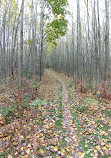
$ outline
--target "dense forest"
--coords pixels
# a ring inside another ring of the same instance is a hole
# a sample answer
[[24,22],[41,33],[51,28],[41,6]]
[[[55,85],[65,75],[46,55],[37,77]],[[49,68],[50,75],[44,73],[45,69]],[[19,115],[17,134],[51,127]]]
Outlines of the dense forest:
[[47,48],[50,42],[51,45],[56,44],[56,39],[57,39],[61,36],[65,35],[67,26],[67,19],[66,21],[65,16],[68,12],[65,8],[66,4],[67,6],[67,1],[49,1],[51,0],[45,1],[35,1],[33,0],[28,2],[26,1],[22,1],[21,6],[20,6],[19,2],[13,1],[15,0],[7,1],[3,0],[0,4],[1,12],[0,18],[1,16],[1,27],[0,31],[1,37],[0,43],[1,51],[0,67],[1,67],[0,73],[1,77],[1,81],[6,78],[7,78],[8,76],[10,81],[12,77],[12,71],[14,72],[13,73],[18,75],[20,80],[19,81],[20,87],[22,87],[22,78],[24,73],[27,77],[34,76],[38,74],[39,74],[41,80],[42,75],[43,75],[45,63],[45,59],[47,58],[46,51]]
[[92,157],[99,158],[110,158],[111,154],[111,1],[109,0],[0,0],[0,129],[0,157],[3,158],[34,157],[41,158],[61,158],[59,157],[68,158],[88,158]]
[[[95,1],[87,1],[81,2],[77,1],[77,3],[72,1],[72,7],[68,6],[68,1],[42,1],[35,1],[33,0],[29,2],[23,0],[20,7],[20,1],[19,3],[13,0],[7,1],[3,0],[0,4],[1,11],[0,16],[1,17],[0,30],[1,37],[0,42],[0,51],[1,55],[0,62],[0,75],[1,83],[9,77],[10,85],[11,88],[12,71],[19,76],[20,85],[22,88],[22,76],[30,77],[39,74],[41,80],[45,67],[49,67],[54,69],[56,71],[63,72],[74,77],[77,77],[82,83],[85,79],[91,88],[95,88],[98,89],[100,83],[103,81],[109,80],[111,76],[111,60],[110,33],[111,35],[110,26],[110,1],[103,2]],[[69,26],[68,23],[68,18],[69,20]]]

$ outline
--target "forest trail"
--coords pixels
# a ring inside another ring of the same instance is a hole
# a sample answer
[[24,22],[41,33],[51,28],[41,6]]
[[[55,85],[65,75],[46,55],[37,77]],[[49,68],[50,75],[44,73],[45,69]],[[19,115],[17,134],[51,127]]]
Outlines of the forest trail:
[[[103,102],[99,102],[94,96],[82,94],[77,91],[74,86],[74,82],[72,78],[67,76],[63,74],[57,73],[53,71],[50,71],[50,75],[54,76],[61,84],[62,86],[62,102],[63,122],[63,127],[65,130],[65,134],[64,132],[66,144],[65,149],[66,153],[67,153],[65,157],[70,158],[87,158],[92,157],[99,158],[99,157],[103,158],[104,156],[109,158],[111,155],[111,138],[109,133],[111,132],[111,122],[110,120],[111,116],[110,111],[111,107],[111,103],[110,100],[108,104],[107,104]],[[101,126],[100,124],[101,121]]]
[[80,158],[81,155],[81,158],[84,154],[84,152],[82,156],[82,148],[78,142],[80,142],[80,138],[77,135],[77,130],[73,121],[73,119],[69,106],[70,108],[70,105],[68,95],[68,91],[66,86],[65,83],[64,79],[57,75],[53,72],[51,72],[53,77],[55,78],[61,83],[62,87],[62,102],[63,118],[63,127],[66,131],[65,135],[66,137],[66,148],[69,154],[70,158]]

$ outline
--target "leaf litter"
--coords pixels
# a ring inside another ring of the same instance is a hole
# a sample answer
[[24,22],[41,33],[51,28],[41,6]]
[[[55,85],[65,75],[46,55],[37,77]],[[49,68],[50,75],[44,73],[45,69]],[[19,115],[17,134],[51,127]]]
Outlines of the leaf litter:
[[[42,82],[39,89],[39,93],[40,97],[36,97],[35,101],[30,101],[29,106],[23,110],[23,116],[21,121],[21,118],[17,118],[12,121],[7,125],[7,124],[2,123],[0,131],[0,158],[10,157],[22,157],[20,158],[32,157],[57,158],[61,157],[66,158],[74,158],[105,157],[111,157],[111,112],[111,103],[107,104],[103,102],[96,100],[94,96],[85,96],[79,93],[75,90],[73,85],[69,86],[73,79],[62,74],[55,73],[49,69],[45,74]],[[0,115],[0,121],[4,120],[3,115]],[[4,100],[4,96],[1,96]]]

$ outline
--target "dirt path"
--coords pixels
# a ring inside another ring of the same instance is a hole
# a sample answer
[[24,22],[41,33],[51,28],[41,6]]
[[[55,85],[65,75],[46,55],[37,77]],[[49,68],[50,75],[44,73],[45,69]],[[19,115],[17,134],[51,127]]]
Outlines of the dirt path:
[[77,134],[77,130],[75,124],[73,122],[73,118],[71,114],[69,106],[70,106],[68,99],[68,93],[64,80],[52,73],[53,76],[58,79],[59,83],[60,82],[62,86],[62,100],[63,116],[63,127],[66,131],[66,149],[68,153],[69,157],[70,158],[80,158],[81,156],[82,151],[82,147],[80,147],[79,142],[80,142],[80,138],[78,138]]

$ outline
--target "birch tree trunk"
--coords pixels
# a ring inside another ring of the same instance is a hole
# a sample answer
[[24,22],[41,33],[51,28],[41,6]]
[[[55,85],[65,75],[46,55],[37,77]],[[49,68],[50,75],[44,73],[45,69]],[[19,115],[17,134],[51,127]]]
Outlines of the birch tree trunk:
[[109,62],[109,0],[105,0],[105,11],[106,17],[105,21],[106,19],[105,24],[106,22],[105,31],[105,67],[104,70],[105,68],[104,73],[104,80],[106,80],[108,76]]
[[19,68],[19,85],[21,89],[22,87],[22,80],[23,66],[23,23],[24,9],[24,0],[22,0],[22,5],[21,9],[22,7],[21,14],[21,26],[20,30],[21,28],[20,33],[20,55]]
[[44,62],[44,18],[45,4],[44,0],[41,0],[41,11],[40,24],[40,64],[39,67],[40,65],[39,73],[40,77],[40,81],[42,80],[43,70],[44,72],[44,67],[43,62],[44,64],[43,60]]

